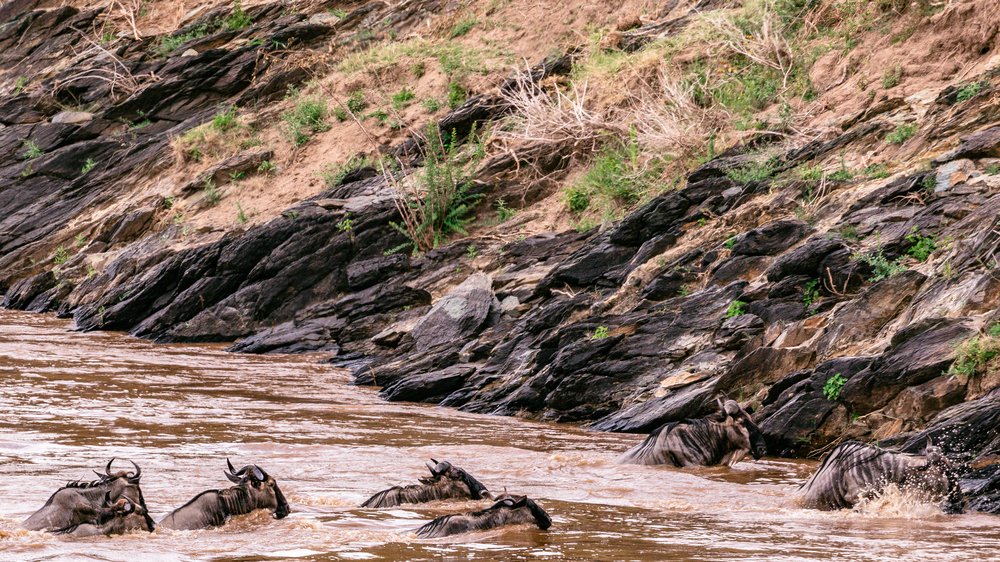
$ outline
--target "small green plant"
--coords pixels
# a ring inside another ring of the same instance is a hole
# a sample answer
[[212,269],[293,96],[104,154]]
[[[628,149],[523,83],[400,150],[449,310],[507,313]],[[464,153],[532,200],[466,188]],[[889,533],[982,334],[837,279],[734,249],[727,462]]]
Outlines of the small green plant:
[[901,65],[897,64],[884,71],[882,79],[882,85],[884,89],[891,89],[899,84],[903,75],[903,69]]
[[233,11],[223,20],[222,24],[223,28],[230,31],[235,31],[248,27],[253,24],[253,19],[247,15],[245,11],[242,8],[240,0],[236,0],[234,4]]
[[247,216],[239,201],[236,202],[237,216],[237,222],[240,224],[245,224],[248,220]]
[[692,290],[690,286],[686,284],[682,284],[677,291],[677,296],[681,297],[685,297],[691,294]]
[[478,247],[474,244],[469,244],[466,248],[466,257],[470,260],[474,260],[478,255]]
[[601,325],[596,328],[591,336],[591,340],[600,340],[605,339],[609,337],[610,333],[609,329],[605,326]]
[[986,331],[987,335],[993,338],[1000,338],[1000,322],[996,322],[989,326]]
[[364,92],[361,90],[354,90],[349,96],[346,102],[347,109],[354,114],[360,114],[368,107],[368,103],[365,98]]
[[696,226],[700,228],[700,227],[704,227],[708,223],[708,219],[705,217],[700,217],[696,222]]
[[83,165],[81,169],[81,175],[85,175],[91,171],[97,165],[96,161],[92,158],[88,158]]
[[380,125],[386,125],[389,119],[390,115],[386,110],[382,109],[376,109],[367,115],[366,118],[373,118],[377,120]]
[[66,247],[60,245],[56,250],[53,255],[52,260],[56,265],[60,265],[64,264],[68,260],[70,256],[69,252]]
[[872,275],[867,279],[871,282],[878,282],[903,272],[907,270],[906,266],[902,263],[904,258],[902,256],[891,262],[884,254],[882,248],[878,248],[861,254],[855,253],[851,259],[867,264],[872,270]]
[[765,180],[773,176],[776,170],[776,163],[773,158],[762,162],[753,162],[741,167],[731,169],[726,172],[727,177],[736,182],[744,185]]
[[449,83],[447,97],[447,104],[449,108],[456,109],[464,103],[468,97],[468,93],[462,85],[457,82],[453,81]]
[[20,75],[15,80],[14,87],[12,93],[15,96],[20,94],[24,89],[27,85],[29,80],[26,76]]
[[866,177],[870,179],[883,179],[888,177],[891,175],[888,171],[886,164],[872,164],[864,168],[863,172]]
[[343,122],[349,119],[349,115],[347,111],[342,107],[338,106],[333,109],[333,114],[335,118],[338,122]]
[[211,207],[216,206],[221,200],[221,194],[216,185],[211,179],[205,179],[203,186],[203,197],[205,202]]
[[915,225],[910,233],[906,235],[905,239],[910,242],[910,246],[905,253],[921,262],[926,261],[930,255],[937,247],[936,237],[930,236],[921,236],[918,229]]
[[85,245],[87,241],[85,236],[81,232],[74,237],[74,247],[80,248]]
[[293,108],[283,113],[282,118],[286,125],[296,147],[306,143],[311,138],[312,134],[328,130],[330,126],[326,121],[328,110],[326,102],[318,97],[302,97],[293,91],[293,95],[297,100]]
[[392,96],[392,104],[394,109],[399,110],[410,104],[416,97],[415,93],[409,87],[404,87]]
[[91,279],[96,276],[97,272],[96,268],[91,264],[87,265],[86,273],[86,277],[87,279]]
[[31,139],[26,139],[23,143],[24,153],[22,153],[21,158],[25,160],[31,160],[39,157],[43,155],[42,149]]
[[320,174],[328,188],[341,185],[345,177],[351,172],[363,167],[372,165],[371,160],[366,156],[357,155],[352,157],[347,161],[338,165],[328,165]]
[[803,303],[809,311],[817,301],[822,297],[819,288],[819,279],[814,279],[807,282],[804,287],[803,294]]
[[436,98],[430,97],[432,98],[425,98],[422,102],[423,107],[430,113],[434,113],[438,112],[441,108],[441,102]]
[[947,373],[953,375],[961,375],[969,377],[984,372],[988,365],[1000,355],[1000,340],[992,336],[976,336],[957,346],[955,359]]
[[472,176],[476,167],[482,158],[481,142],[474,129],[468,134],[473,150],[463,152],[453,132],[447,142],[443,139],[437,124],[430,124],[426,130],[426,150],[424,167],[416,174],[417,185],[400,196],[397,206],[402,219],[401,223],[391,222],[391,226],[408,238],[415,252],[433,249],[453,235],[457,234],[466,235],[465,226],[473,219],[469,215],[482,196],[470,192],[473,186]]
[[335,226],[338,231],[342,233],[348,233],[353,239],[353,220],[348,213],[344,218],[337,222]]
[[840,168],[828,176],[831,181],[835,181],[840,182],[848,181],[854,178],[854,174],[846,165],[842,159],[841,163]]
[[976,97],[984,89],[985,85],[983,82],[976,81],[965,85],[961,88],[959,90],[956,96],[956,102],[960,103]]
[[155,48],[155,52],[161,57],[165,58],[184,44],[194,40],[208,35],[216,31],[218,25],[217,21],[203,23],[182,34],[170,35],[162,36],[159,42]]
[[276,172],[277,167],[271,160],[263,160],[257,167],[257,173],[267,175],[271,175]]
[[985,168],[985,173],[989,175],[996,175],[1000,174],[1000,163],[991,163]]
[[823,168],[818,165],[813,166],[800,166],[797,171],[797,175],[801,180],[808,181],[817,182],[822,180],[824,176]]
[[565,192],[565,199],[567,207],[571,212],[580,213],[586,210],[590,204],[590,196],[583,189],[576,187],[568,187]]
[[886,141],[892,144],[901,145],[914,136],[917,129],[915,124],[900,124],[891,132],[886,137]]
[[241,181],[246,178],[246,172],[244,171],[229,172],[229,178],[231,182],[236,183]]
[[727,249],[732,250],[737,242],[737,238],[734,234],[724,241],[723,246]]
[[479,22],[474,18],[467,18],[456,23],[451,32],[449,38],[454,39],[463,36],[473,29],[474,26]]
[[235,128],[239,125],[236,115],[236,108],[231,106],[223,112],[215,114],[212,119],[212,127],[221,133],[225,133]]
[[824,396],[831,401],[837,401],[847,381],[840,373],[836,373],[828,378],[825,383],[822,391]]
[[516,213],[515,209],[510,209],[506,204],[504,198],[500,197],[495,202],[496,215],[498,224],[503,223],[512,218]]
[[341,19],[345,18],[348,14],[346,10],[338,8],[328,10],[330,14],[337,18]]
[[745,308],[747,305],[747,303],[739,300],[735,300],[730,303],[725,314],[725,318],[732,318],[740,316],[745,314]]
[[170,209],[174,206],[175,200],[176,199],[172,196],[166,196],[162,201],[162,205],[164,209]]

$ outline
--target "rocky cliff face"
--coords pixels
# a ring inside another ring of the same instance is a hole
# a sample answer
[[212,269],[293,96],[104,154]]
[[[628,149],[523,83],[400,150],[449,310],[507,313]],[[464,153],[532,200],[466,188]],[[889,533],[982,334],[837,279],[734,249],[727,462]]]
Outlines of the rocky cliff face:
[[[0,44],[8,93],[0,102],[0,283],[5,306],[73,316],[79,328],[122,330],[159,341],[236,341],[232,350],[247,353],[330,352],[332,362],[354,369],[358,383],[378,385],[386,399],[429,402],[478,412],[587,423],[597,430],[646,432],[668,421],[705,414],[720,393],[751,405],[773,455],[813,456],[846,438],[881,441],[918,451],[929,436],[962,464],[974,508],[996,511],[1000,444],[1000,255],[1000,61],[995,58],[997,30],[982,3],[964,2],[922,24],[929,34],[944,34],[962,18],[982,28],[956,48],[977,73],[927,83],[921,90],[868,96],[861,106],[822,107],[838,124],[808,139],[759,131],[679,175],[681,187],[660,192],[601,229],[523,232],[512,240],[501,223],[421,254],[392,252],[408,240],[399,229],[398,174],[386,177],[367,165],[355,165],[302,200],[238,228],[187,232],[165,203],[179,201],[204,184],[259,171],[273,152],[251,146],[156,193],[140,180],[175,171],[171,140],[218,114],[221,103],[266,115],[292,85],[312,76],[295,54],[335,46],[346,56],[370,33],[400,35],[449,8],[437,2],[351,4],[333,16],[324,3],[264,4],[245,8],[250,23],[233,30],[217,23],[231,11],[225,6],[192,17],[174,37],[207,25],[215,30],[158,55],[156,39],[119,37],[108,47],[82,32],[101,18],[103,9],[50,8],[38,1],[0,7]],[[498,80],[432,123],[460,138],[516,111],[508,94],[516,88],[543,88],[572,71],[579,49],[538,61],[524,81]],[[615,35],[616,48],[631,52],[690,23],[665,5],[655,21],[638,22]],[[478,168],[473,189],[484,196],[510,189],[524,157],[499,154]],[[386,148],[411,171],[421,165],[423,136],[403,132]],[[851,169],[844,155],[888,154],[894,165]],[[842,98],[852,87],[827,84],[817,103]],[[570,159],[544,161],[546,172],[573,167]],[[812,178],[813,166],[837,161],[831,173]],[[16,83],[29,74],[35,88]]]

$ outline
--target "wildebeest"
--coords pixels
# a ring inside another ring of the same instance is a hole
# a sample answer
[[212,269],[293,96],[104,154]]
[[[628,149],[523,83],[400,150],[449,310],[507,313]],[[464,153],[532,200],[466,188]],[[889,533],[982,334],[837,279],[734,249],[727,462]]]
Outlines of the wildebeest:
[[131,498],[145,511],[146,507],[139,485],[141,477],[141,470],[137,464],[132,462],[135,472],[121,471],[112,473],[111,468],[114,458],[106,465],[104,474],[96,473],[100,479],[89,482],[70,482],[51,495],[43,507],[30,516],[22,525],[29,530],[49,530],[62,529],[93,520],[103,506],[106,498],[113,502],[124,496]]
[[282,519],[290,513],[290,508],[275,480],[257,465],[247,465],[237,471],[227,458],[228,469],[225,473],[228,479],[237,485],[223,490],[207,490],[197,495],[186,504],[170,513],[159,522],[160,527],[178,530],[192,530],[220,526],[227,522],[232,516],[246,514],[258,509],[267,509],[272,511],[275,518]]
[[420,484],[393,487],[377,493],[363,503],[360,507],[384,508],[410,503],[421,503],[446,499],[490,499],[491,495],[487,488],[464,470],[446,461],[441,462],[431,459],[434,464],[427,464],[432,477],[419,479]]
[[735,401],[718,399],[719,412],[714,415],[698,419],[666,423],[655,430],[642,442],[625,453],[620,462],[646,465],[669,464],[679,467],[689,466],[732,465],[744,458],[748,451],[756,460],[766,454],[766,445],[762,434],[747,412]]
[[109,493],[105,498],[104,504],[98,509],[94,518],[84,522],[54,531],[54,533],[76,537],[81,537],[122,534],[129,531],[140,530],[150,532],[154,531],[154,523],[145,507],[127,496],[123,495],[116,501],[111,501]]
[[853,441],[842,443],[829,453],[817,471],[800,488],[800,503],[805,507],[828,510],[852,507],[861,499],[878,495],[888,484],[895,484],[903,490],[919,494],[934,502],[941,502],[944,509],[951,512],[962,512],[962,494],[952,464],[943,453],[928,440],[923,455],[900,453]]
[[489,530],[500,526],[532,523],[542,530],[548,529],[552,522],[550,516],[534,501],[525,496],[513,496],[502,493],[493,505],[486,509],[467,513],[442,516],[420,527],[415,532],[420,538],[438,538],[468,532]]

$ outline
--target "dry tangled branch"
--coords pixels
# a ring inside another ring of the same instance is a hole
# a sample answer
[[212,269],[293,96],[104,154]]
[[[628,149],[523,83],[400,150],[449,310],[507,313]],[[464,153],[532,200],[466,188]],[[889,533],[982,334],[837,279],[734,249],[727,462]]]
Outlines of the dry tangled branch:
[[138,30],[136,19],[142,8],[143,0],[111,0],[110,4],[111,12],[117,7],[117,12],[130,28],[132,32],[134,39],[138,40],[142,38]]
[[791,48],[782,31],[782,25],[774,9],[772,2],[764,2],[759,27],[748,31],[737,25],[732,19],[722,16],[711,17],[706,20],[720,37],[718,42],[721,46],[758,64],[778,71],[782,77],[782,90],[787,89],[789,80],[794,70],[794,62]]

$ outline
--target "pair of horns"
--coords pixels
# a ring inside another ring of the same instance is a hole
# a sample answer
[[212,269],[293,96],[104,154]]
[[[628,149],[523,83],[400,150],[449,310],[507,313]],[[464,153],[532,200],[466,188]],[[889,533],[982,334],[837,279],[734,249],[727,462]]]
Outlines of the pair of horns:
[[725,400],[721,397],[717,398],[717,403],[720,411],[724,413],[728,416],[734,416],[740,412],[740,406],[735,400],[725,399]]
[[243,482],[247,476],[257,481],[262,481],[266,480],[267,476],[260,468],[255,465],[246,465],[237,471],[231,463],[231,461],[227,458],[228,471],[225,471],[225,474],[228,479],[234,483],[239,484]]
[[[141,468],[134,461],[130,460],[135,469],[135,472],[127,478],[130,483],[137,484],[141,477]],[[112,464],[116,458],[112,457],[110,461],[106,465],[104,474],[94,471],[96,475],[102,478],[113,478],[114,476],[111,472]]]
[[432,474],[434,476],[438,476],[442,474],[448,470],[452,465],[447,461],[440,462],[435,459],[431,458],[430,460],[434,464],[426,463],[425,464]]

